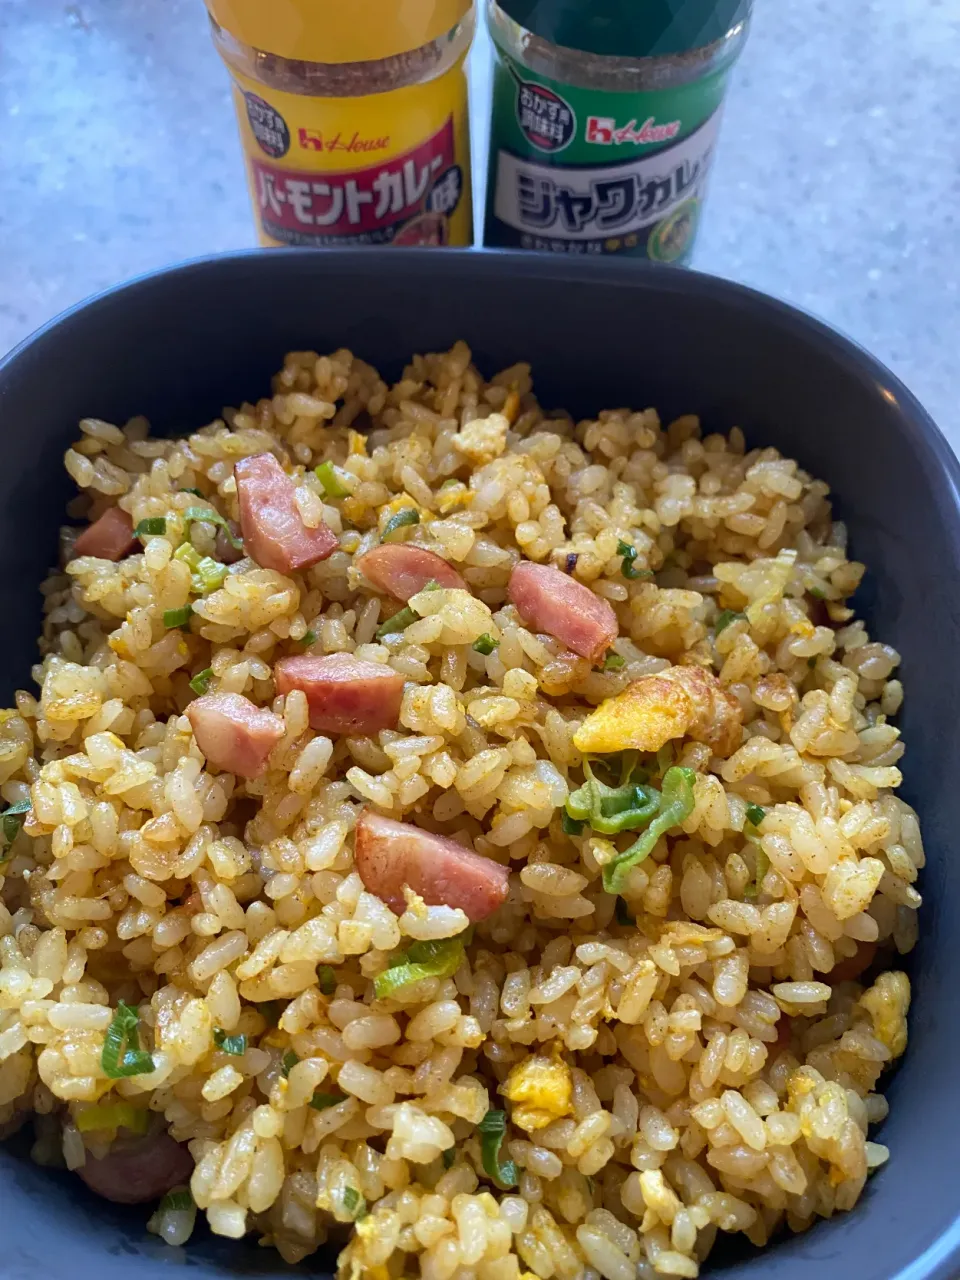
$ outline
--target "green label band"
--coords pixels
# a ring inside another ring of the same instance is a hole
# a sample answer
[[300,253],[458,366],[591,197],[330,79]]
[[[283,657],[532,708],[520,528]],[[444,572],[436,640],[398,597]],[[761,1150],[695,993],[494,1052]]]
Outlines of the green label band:
[[577,88],[534,74],[497,47],[485,243],[495,245],[591,254],[621,252],[672,262],[684,262],[691,252],[717,136],[727,67],[677,89],[629,95]]

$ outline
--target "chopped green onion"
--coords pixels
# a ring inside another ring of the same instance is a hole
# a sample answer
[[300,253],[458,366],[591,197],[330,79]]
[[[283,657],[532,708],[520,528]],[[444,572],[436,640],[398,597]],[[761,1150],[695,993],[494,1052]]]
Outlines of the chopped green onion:
[[192,579],[192,584],[195,592],[200,595],[207,595],[220,588],[227,574],[227,566],[211,557],[201,557]]
[[283,1055],[281,1069],[282,1074],[284,1078],[288,1077],[293,1067],[299,1062],[299,1058],[297,1054],[290,1049]]
[[673,762],[675,757],[675,749],[672,742],[668,742],[656,752],[657,776],[662,778]]
[[339,1093],[327,1093],[315,1091],[308,1105],[312,1108],[319,1111],[333,1107],[346,1100],[346,1095]]
[[178,547],[174,553],[173,558],[186,564],[190,567],[191,572],[195,571],[201,560],[201,555],[193,546],[191,542],[185,542]]
[[178,1212],[189,1211],[195,1207],[190,1189],[180,1189],[182,1190],[168,1192],[162,1199],[158,1207],[159,1211]]
[[318,637],[316,632],[310,629],[308,629],[300,641],[301,646],[305,649],[309,648],[316,643]]
[[770,861],[769,857],[762,848],[758,846],[756,852],[756,880],[757,890],[759,893],[763,881],[770,867]]
[[472,645],[473,650],[479,654],[486,656],[490,655],[499,645],[499,641],[493,639],[489,633],[483,633]]
[[615,911],[615,920],[619,925],[627,927],[632,926],[636,924],[635,918],[629,911],[626,903],[623,898],[618,896],[616,900]]
[[397,530],[404,527],[420,524],[420,515],[417,509],[412,507],[405,507],[391,516],[385,524],[381,536],[381,541],[386,541],[389,536]]
[[118,1079],[153,1072],[155,1067],[151,1053],[140,1050],[139,1035],[139,1019],[137,1011],[120,1000],[116,1013],[106,1033],[101,1056],[101,1068],[110,1079]]
[[418,616],[410,606],[405,606],[395,614],[380,625],[376,632],[376,639],[382,639],[386,636],[401,632],[418,620]]
[[328,996],[334,994],[337,985],[336,976],[333,968],[328,965],[320,965],[317,970],[317,974],[319,986],[321,993]]
[[607,892],[620,894],[630,871],[648,857],[663,834],[684,821],[693,810],[695,772],[688,768],[673,766],[664,775],[659,802],[659,811],[646,830],[630,847],[604,866],[602,872],[603,887]]
[[621,572],[624,577],[633,580],[643,577],[652,577],[652,571],[637,569],[634,564],[638,554],[636,547],[621,540],[618,541],[616,554],[622,558]]
[[766,810],[761,806],[754,804],[749,804],[746,809],[746,817],[748,821],[757,827],[761,824],[766,815]]
[[181,608],[175,609],[165,610],[163,614],[163,620],[164,626],[168,629],[187,627],[193,611],[191,605],[187,604]]
[[362,1194],[352,1186],[346,1186],[341,1193],[341,1200],[345,1212],[353,1216],[355,1221],[367,1216],[366,1202]]
[[456,1145],[442,1152],[442,1161],[445,1169],[450,1169],[454,1164],[456,1156]]
[[809,594],[814,598],[821,601],[827,598],[825,590],[817,585],[812,587],[808,588]]
[[315,468],[315,474],[319,480],[327,496],[332,498],[341,499],[349,496],[351,492],[342,482],[340,477],[348,474],[334,465],[332,461],[326,461]]
[[140,521],[134,529],[134,536],[140,538],[163,535],[166,531],[166,521],[165,517],[152,517]]
[[448,978],[455,974],[463,958],[464,944],[462,935],[453,938],[416,942],[387,969],[374,979],[375,998],[382,999],[387,998],[403,987],[426,978]]
[[583,767],[588,781],[569,795],[564,809],[569,818],[588,823],[596,831],[608,835],[642,827],[657,814],[660,801],[659,793],[650,786],[629,781],[616,788],[604,784],[594,775],[590,761],[585,758]]
[[575,836],[581,834],[585,825],[584,821],[571,818],[565,808],[561,812],[561,826],[563,833],[569,836]]
[[753,836],[752,841],[755,845],[756,862],[754,879],[747,885],[744,891],[744,897],[748,899],[756,899],[762,891],[763,881],[770,867],[770,859],[761,847],[757,838]]
[[211,682],[214,677],[214,673],[212,668],[206,668],[193,677],[189,682],[190,689],[199,696],[204,696],[207,692]]
[[[404,630],[414,622],[418,620],[420,616],[411,606],[407,605],[379,626],[376,632],[376,638],[381,639],[390,634],[395,634]],[[426,591],[433,591],[440,590],[440,584],[435,580],[429,580],[421,590]]]
[[718,636],[723,630],[734,622],[746,617],[745,613],[725,609],[719,613],[715,623],[715,636]]
[[0,826],[5,842],[8,847],[13,843],[23,826],[27,814],[31,808],[31,801],[27,799],[10,806],[0,814]]
[[280,1000],[268,1000],[259,1003],[258,1007],[258,1011],[268,1025],[276,1027],[286,1006],[286,1001]]
[[228,540],[234,549],[240,550],[243,546],[242,538],[235,537],[227,519],[214,509],[192,507],[181,513],[185,522],[200,521],[219,526],[223,529]]
[[147,1224],[147,1230],[160,1237],[166,1244],[177,1247],[186,1243],[193,1231],[196,1221],[197,1209],[188,1187],[182,1186],[165,1194]]
[[640,752],[629,748],[621,753],[621,768],[619,785],[622,786],[630,783],[638,784],[647,782],[649,777],[648,770],[639,766],[638,762]]
[[620,669],[626,665],[626,660],[620,655],[614,652],[609,652],[604,661],[602,668],[603,671],[612,671]]
[[213,1033],[214,1044],[225,1053],[232,1056],[243,1056],[247,1048],[247,1040],[246,1035],[242,1034],[231,1036],[221,1028],[216,1028]]
[[516,1164],[511,1160],[500,1162],[500,1151],[506,1130],[507,1117],[504,1111],[489,1109],[478,1125],[478,1131],[481,1136],[481,1151],[483,1167],[485,1171],[502,1190],[518,1185]]
[[202,556],[191,543],[186,542],[176,549],[173,558],[184,563],[190,568],[192,577],[191,583],[193,591],[199,595],[206,595],[219,588],[222,584],[227,572],[227,566],[209,556]]
[[81,1132],[115,1130],[122,1128],[134,1133],[143,1134],[148,1131],[151,1121],[151,1114],[145,1107],[137,1107],[130,1103],[117,1103],[95,1105],[87,1108],[75,1116],[74,1122],[77,1129]]

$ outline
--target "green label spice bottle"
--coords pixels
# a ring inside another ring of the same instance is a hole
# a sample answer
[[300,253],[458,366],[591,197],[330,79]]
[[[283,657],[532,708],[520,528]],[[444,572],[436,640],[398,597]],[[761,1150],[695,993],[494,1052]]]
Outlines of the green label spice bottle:
[[722,104],[729,74],[746,38],[751,0],[488,0],[488,19],[495,50],[490,162],[484,243],[492,246],[591,254],[624,253],[663,262],[685,263],[691,254],[719,128]]

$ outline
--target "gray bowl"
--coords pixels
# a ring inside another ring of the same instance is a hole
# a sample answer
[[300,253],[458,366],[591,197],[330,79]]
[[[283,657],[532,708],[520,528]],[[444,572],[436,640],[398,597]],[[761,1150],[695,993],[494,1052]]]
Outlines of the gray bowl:
[[[922,877],[921,943],[909,962],[916,990],[907,1058],[887,1088],[892,1110],[879,1135],[892,1149],[891,1163],[872,1178],[857,1208],[760,1253],[740,1250],[711,1269],[739,1279],[775,1269],[779,1280],[805,1280],[814,1266],[820,1280],[945,1280],[960,1271],[960,1197],[953,1182],[960,1143],[960,1109],[952,1105],[960,1032],[953,1021],[960,967],[951,939],[960,937],[960,863],[951,852],[960,821],[958,682],[954,669],[960,634],[960,471],[951,451],[921,406],[889,372],[854,344],[789,307],[728,282],[672,269],[522,255],[364,249],[331,253],[292,250],[239,254],[193,263],[134,281],[75,308],[29,339],[0,364],[0,412],[7,452],[0,480],[0,600],[3,698],[28,683],[39,625],[38,585],[56,555],[56,534],[70,490],[61,459],[82,415],[117,421],[142,411],[165,433],[184,432],[217,416],[222,406],[263,394],[287,349],[350,347],[393,379],[411,352],[443,349],[462,336],[487,374],[520,359],[532,361],[540,401],[584,414],[615,405],[656,406],[666,415],[697,411],[710,431],[742,425],[751,443],[772,444],[832,485],[839,513],[850,525],[853,554],[869,566],[858,604],[873,631],[904,654],[905,798],[920,809],[930,862]],[[75,1177],[36,1168],[15,1141],[0,1151],[0,1191],[5,1215],[0,1275],[13,1278],[95,1276],[100,1280],[160,1280],[184,1264],[197,1276],[289,1273],[274,1253],[201,1234],[184,1250],[169,1250],[144,1233],[147,1210],[123,1210],[91,1197]],[[314,1273],[331,1270],[332,1257],[317,1254],[301,1268]]]

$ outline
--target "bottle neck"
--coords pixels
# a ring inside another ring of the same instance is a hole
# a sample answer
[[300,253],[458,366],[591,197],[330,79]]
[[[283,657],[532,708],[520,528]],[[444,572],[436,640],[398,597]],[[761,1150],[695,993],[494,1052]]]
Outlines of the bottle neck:
[[360,62],[324,63],[285,58],[242,43],[211,17],[212,36],[219,53],[229,67],[239,74],[281,92],[317,97],[359,97],[427,83],[445,74],[467,54],[475,29],[475,18],[472,9],[462,20],[442,36],[415,49],[382,59]]
[[720,39],[708,45],[681,53],[649,57],[630,57],[596,54],[555,44],[522,27],[506,14],[495,0],[487,0],[487,13],[491,36],[506,54],[538,74],[575,87],[619,93],[648,92],[678,87],[727,68],[739,54],[747,37],[748,19],[739,22]]

